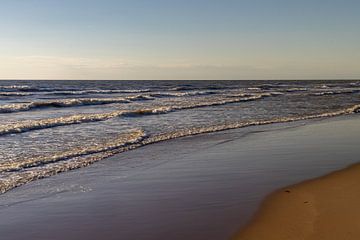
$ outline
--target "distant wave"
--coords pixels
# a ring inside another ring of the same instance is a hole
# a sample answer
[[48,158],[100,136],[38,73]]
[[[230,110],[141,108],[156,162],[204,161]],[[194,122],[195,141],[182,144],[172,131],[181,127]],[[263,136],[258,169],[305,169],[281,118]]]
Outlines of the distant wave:
[[53,90],[49,89],[47,94],[50,95],[77,95],[96,94],[109,94],[128,93],[144,93],[152,91],[149,89],[138,89],[118,90],[103,90],[99,89],[81,90]]
[[276,89],[276,91],[285,92],[283,93],[289,92],[287,93],[297,92],[301,92],[310,90],[308,88],[300,87],[296,87],[284,88],[278,85],[265,85],[263,86],[255,87],[251,87],[247,88],[247,90],[254,91],[268,90],[272,89],[272,90]]
[[216,86],[207,86],[206,88],[202,87],[188,86],[177,86],[179,87],[174,87],[169,89],[169,91],[187,91],[196,90],[200,91],[213,90],[218,90],[225,89],[224,87]]
[[286,88],[288,89],[284,89],[283,91],[288,92],[299,92],[306,91],[309,89],[305,88]]
[[214,94],[218,93],[219,92],[211,91],[191,91],[189,92],[184,92],[170,93],[166,92],[152,93],[149,94],[150,96],[155,97],[161,98],[162,97],[175,97],[192,96],[198,96]]
[[258,91],[262,89],[258,87],[249,87],[246,89],[250,90],[254,91],[252,90]]
[[314,93],[311,95],[318,96],[333,95],[346,94],[350,94],[359,93],[360,91],[360,89],[351,89],[349,90],[337,90],[329,91],[325,91]]
[[37,90],[37,88],[34,88],[30,86],[26,85],[9,85],[7,86],[0,86],[0,91],[28,91]]
[[163,114],[175,111],[197,108],[215,106],[228,104],[233,103],[251,101],[257,100],[266,97],[273,96],[266,92],[265,94],[259,94],[246,97],[223,99],[211,101],[189,103],[185,102],[181,105],[169,106],[164,106],[152,108],[148,108],[135,110],[125,110],[115,111],[107,113],[91,114],[81,114],[75,115],[56,118],[33,120],[20,121],[15,123],[4,124],[0,126],[0,135],[19,133],[35,130],[55,127],[76,124],[91,122],[104,121],[113,118],[122,116],[129,117],[134,117],[146,115]]
[[168,89],[171,91],[186,91],[193,90],[197,90],[199,89],[195,87],[185,86],[178,86],[180,87],[175,87]]
[[63,172],[87,166],[103,159],[119,153],[146,145],[168,140],[173,139],[200,134],[215,132],[252,126],[299,121],[319,118],[332,117],[360,112],[360,103],[350,107],[335,111],[296,117],[282,117],[257,121],[253,120],[221,124],[210,126],[196,127],[159,134],[152,136],[148,136],[141,130],[137,130],[123,135],[116,140],[112,140],[99,145],[90,146],[85,146],[81,148],[48,156],[34,158],[24,159],[20,161],[16,161],[0,163],[0,172],[3,175],[0,179],[0,192],[3,193],[26,183],[37,179],[51,176]]
[[270,90],[276,88],[280,87],[279,86],[279,84],[260,84],[262,85],[254,86],[261,89],[262,90]]
[[127,103],[132,101],[130,100],[145,100],[145,97],[143,97],[136,96],[127,99],[125,98],[108,98],[98,99],[94,98],[74,99],[66,99],[58,100],[44,101],[25,103],[18,103],[14,104],[0,105],[0,113],[9,113],[23,111],[28,111],[33,109],[51,107],[69,107],[89,105],[98,105],[116,103]]
[[[196,92],[176,93],[156,93],[143,95],[139,94],[139,95],[128,96],[120,98],[87,98],[65,99],[60,99],[45,101],[37,101],[26,103],[16,103],[12,104],[0,105],[0,113],[10,113],[23,111],[27,111],[40,108],[55,107],[70,107],[90,105],[102,105],[116,103],[128,103],[134,101],[148,100],[152,100],[156,98],[169,97],[197,96],[212,94],[214,92],[206,91],[194,91]],[[15,96],[18,94],[22,93],[16,93]]]
[[147,94],[148,95],[144,95],[140,94],[138,95],[136,95],[125,97],[126,100],[135,101],[151,100],[152,100],[155,98],[151,96]]
[[259,95],[255,96],[251,96],[247,97],[230,99],[214,101],[209,101],[193,103],[174,106],[167,106],[154,108],[146,109],[141,109],[133,111],[123,111],[120,116],[132,116],[130,117],[146,115],[161,114],[167,113],[175,111],[197,108],[216,106],[228,104],[233,103],[251,101],[255,100],[260,99],[266,96],[271,96],[269,95]]
[[152,91],[149,89],[73,89],[67,88],[69,89],[59,88],[48,88],[44,87],[40,88],[34,87],[27,85],[9,85],[5,86],[0,86],[0,92],[5,92],[3,91],[12,92],[37,92],[46,94],[51,95],[75,95],[96,94],[107,94],[128,93],[143,93]]
[[284,95],[285,94],[281,92],[277,92],[273,91],[272,92],[254,93],[234,93],[226,94],[225,97],[233,98],[242,97],[251,97],[260,98],[274,96]]
[[17,92],[0,92],[0,96],[28,96],[32,95],[31,93]]

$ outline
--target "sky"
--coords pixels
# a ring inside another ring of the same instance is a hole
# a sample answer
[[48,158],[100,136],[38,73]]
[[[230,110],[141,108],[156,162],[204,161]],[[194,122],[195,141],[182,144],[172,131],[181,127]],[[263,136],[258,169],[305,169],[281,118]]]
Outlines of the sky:
[[164,79],[301,79],[360,79],[360,0],[182,0],[0,0],[0,79],[109,79],[126,80],[147,79],[151,80]]

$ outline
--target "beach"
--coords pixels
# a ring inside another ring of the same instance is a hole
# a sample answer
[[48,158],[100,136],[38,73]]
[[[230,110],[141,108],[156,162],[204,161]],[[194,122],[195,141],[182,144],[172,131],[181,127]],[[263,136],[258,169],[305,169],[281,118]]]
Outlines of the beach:
[[[358,137],[360,133],[360,123],[358,115],[353,115],[328,119],[294,122],[251,127],[181,138],[149,145],[111,157],[88,167],[64,173],[48,178],[32,182],[8,192],[0,197],[0,230],[3,239],[123,239],[229,239],[250,222],[255,213],[265,218],[272,213],[273,208],[269,209],[268,215],[257,211],[265,197],[274,191],[310,179],[316,178],[356,163],[360,152],[358,145]],[[314,200],[301,196],[301,207],[315,204]],[[306,216],[307,212],[302,212],[309,226],[312,226],[313,215]],[[290,193],[280,193],[288,197],[296,194],[296,187],[290,187]],[[255,225],[250,225],[250,232],[260,228]],[[277,201],[270,201],[276,204],[282,204]]]
[[320,239],[355,239],[359,239],[360,233],[360,211],[357,205],[360,198],[359,181],[360,183],[360,165],[357,164],[343,170],[335,172],[320,178],[284,188],[276,192],[267,198],[253,222],[242,231],[237,238],[246,240],[255,239],[275,239],[279,240],[284,239],[307,239],[311,240]]
[[0,196],[0,240],[279,240],[360,240],[360,211],[357,206],[360,196],[360,50],[360,1],[250,1],[172,1],[28,0],[24,1],[3,1],[0,9],[2,37],[0,47]]

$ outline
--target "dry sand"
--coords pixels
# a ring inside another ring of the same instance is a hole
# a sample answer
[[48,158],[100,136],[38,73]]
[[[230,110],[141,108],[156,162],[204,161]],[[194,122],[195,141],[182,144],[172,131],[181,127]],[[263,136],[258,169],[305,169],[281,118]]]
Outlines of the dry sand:
[[279,190],[268,197],[251,223],[246,227],[240,233],[235,239],[248,240],[307,240],[356,240],[360,239],[360,163],[346,169],[332,173],[323,177],[305,182]]

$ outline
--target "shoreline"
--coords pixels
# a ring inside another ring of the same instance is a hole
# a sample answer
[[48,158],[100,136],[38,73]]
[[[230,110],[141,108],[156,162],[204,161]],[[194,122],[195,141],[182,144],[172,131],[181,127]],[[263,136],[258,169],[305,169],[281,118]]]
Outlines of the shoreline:
[[[27,239],[31,240],[54,239],[133,239],[146,240],[171,238],[192,240],[229,239],[238,231],[239,227],[245,225],[256,211],[265,197],[271,192],[281,187],[319,176],[355,163],[354,156],[360,156],[357,140],[360,133],[360,116],[352,115],[328,119],[271,125],[258,126],[181,138],[149,145],[111,157],[88,167],[68,172],[27,184],[2,195],[0,199],[0,231],[6,240]],[[343,158],[330,158],[339,153]]]
[[360,210],[357,206],[360,195],[360,189],[358,185],[360,181],[360,163],[355,163],[343,169],[334,171],[326,175],[305,181],[279,189],[267,196],[254,216],[247,226],[244,227],[234,239],[243,240],[253,240],[258,239],[279,240],[306,239],[310,240],[325,239],[333,240],[344,239],[352,240],[359,239],[360,235]]

